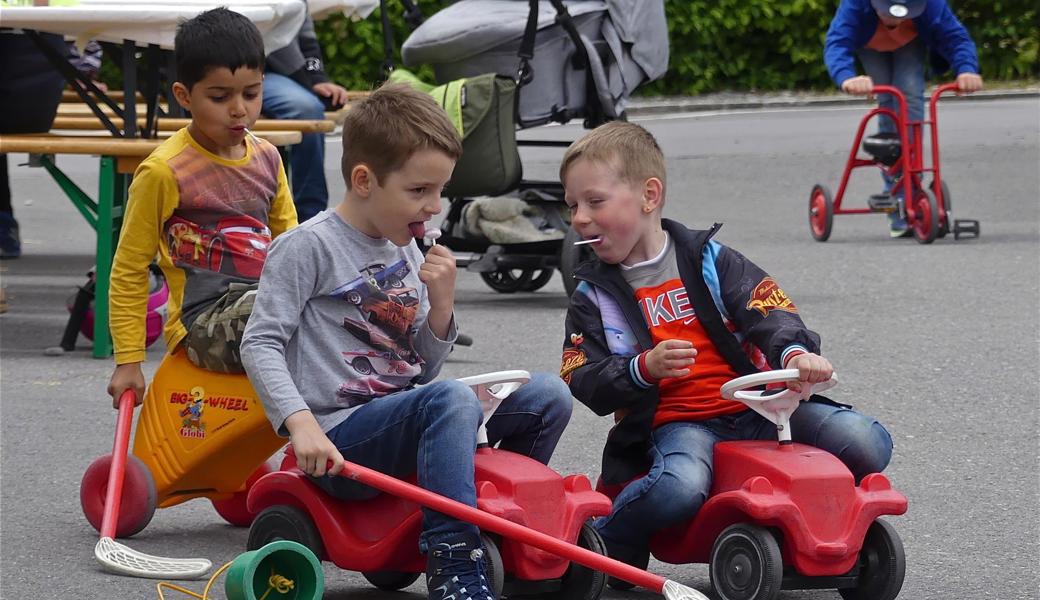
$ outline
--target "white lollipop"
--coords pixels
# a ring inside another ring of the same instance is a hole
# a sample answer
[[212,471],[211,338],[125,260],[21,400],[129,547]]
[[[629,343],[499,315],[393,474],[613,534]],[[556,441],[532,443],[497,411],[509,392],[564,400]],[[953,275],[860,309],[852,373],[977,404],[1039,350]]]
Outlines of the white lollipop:
[[426,241],[428,245],[432,246],[437,245],[436,241],[442,234],[441,230],[436,228],[425,229],[424,236],[424,241]]

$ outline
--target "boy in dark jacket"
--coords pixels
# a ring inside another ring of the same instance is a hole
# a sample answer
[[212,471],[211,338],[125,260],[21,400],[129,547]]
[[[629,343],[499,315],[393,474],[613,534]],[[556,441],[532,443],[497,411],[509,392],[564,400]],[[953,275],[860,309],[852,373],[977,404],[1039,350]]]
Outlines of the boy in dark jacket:
[[[654,532],[695,516],[711,489],[714,444],[721,440],[776,439],[775,425],[738,402],[721,399],[720,385],[738,376],[769,369],[799,369],[799,379],[791,387],[828,380],[833,372],[830,362],[819,355],[819,336],[805,327],[794,304],[771,277],[739,253],[711,239],[720,225],[699,232],[660,217],[665,196],[665,161],[651,133],[635,124],[613,121],[590,132],[567,150],[560,170],[574,229],[595,251],[595,258],[580,265],[574,275],[579,281],[568,310],[561,374],[575,397],[599,415],[613,414],[616,424],[607,437],[601,474],[604,484],[624,487],[615,498],[612,513],[595,524],[613,557],[645,567],[649,541]],[[794,440],[830,451],[847,465],[857,479],[885,468],[891,456],[892,438],[878,422],[845,407],[821,400],[803,403],[791,418]]]
[[[969,93],[983,89],[974,42],[945,0],[842,0],[827,32],[824,51],[824,58],[830,76],[841,89],[849,94],[870,95],[875,84],[890,85],[900,89],[906,97],[909,122],[920,122],[924,117],[925,58],[930,54],[932,70],[936,75],[952,68],[961,93]],[[890,213],[890,236],[903,237],[910,233],[900,213]],[[898,114],[899,107],[895,98],[888,94],[879,97],[879,105]],[[890,118],[882,116],[878,130],[882,133],[896,133],[896,128]],[[857,57],[867,74],[857,76],[855,65]],[[886,196],[892,186],[890,178],[884,175]]]

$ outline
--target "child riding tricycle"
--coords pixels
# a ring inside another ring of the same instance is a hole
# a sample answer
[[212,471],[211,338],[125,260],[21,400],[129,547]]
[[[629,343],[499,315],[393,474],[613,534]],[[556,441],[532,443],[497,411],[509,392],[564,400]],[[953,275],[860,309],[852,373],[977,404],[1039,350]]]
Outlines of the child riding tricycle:
[[[836,195],[833,199],[828,188],[821,184],[814,185],[809,202],[809,222],[812,235],[817,241],[826,242],[831,235],[833,216],[839,214],[897,213],[903,217],[918,243],[928,244],[952,231],[955,240],[964,235],[979,236],[978,220],[953,219],[951,195],[947,183],[941,174],[937,122],[937,103],[944,93],[959,90],[956,82],[937,86],[929,99],[929,119],[920,122],[909,121],[906,98],[898,88],[885,85],[873,85],[873,94],[891,94],[899,105],[898,113],[883,107],[873,108],[861,121]],[[870,196],[867,208],[843,208],[842,205],[852,169],[876,166],[894,181],[889,192]],[[865,127],[875,115],[892,119],[896,124],[896,133],[881,133],[864,138]],[[924,162],[924,128],[930,125],[931,159],[929,167]],[[861,144],[871,158],[862,158],[857,155]],[[931,181],[925,184],[925,175],[931,172]]]

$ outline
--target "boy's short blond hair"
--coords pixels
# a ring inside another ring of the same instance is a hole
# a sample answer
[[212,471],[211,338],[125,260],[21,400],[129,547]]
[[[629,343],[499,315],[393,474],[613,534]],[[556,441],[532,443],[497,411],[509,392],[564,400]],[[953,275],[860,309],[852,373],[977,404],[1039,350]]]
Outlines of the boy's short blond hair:
[[353,168],[359,164],[366,164],[373,172],[380,185],[387,175],[401,168],[416,151],[429,148],[441,151],[457,162],[462,152],[461,139],[445,112],[430,95],[403,84],[396,83],[383,85],[348,111],[342,129],[343,152],[341,168],[348,189]]
[[571,166],[580,159],[596,162],[612,168],[621,180],[640,187],[650,178],[658,178],[662,184],[662,195],[666,177],[666,169],[664,156],[656,140],[650,132],[636,124],[620,121],[612,121],[598,127],[575,142],[567,149],[560,166],[559,175],[562,183]]

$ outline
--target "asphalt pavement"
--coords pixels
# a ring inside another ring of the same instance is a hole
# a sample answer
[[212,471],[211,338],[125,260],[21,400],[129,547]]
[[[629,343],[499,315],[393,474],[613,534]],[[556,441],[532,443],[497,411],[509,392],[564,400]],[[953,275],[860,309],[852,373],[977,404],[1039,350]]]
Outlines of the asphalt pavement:
[[[896,450],[887,474],[911,504],[906,515],[890,519],[906,546],[908,572],[901,597],[910,600],[986,599],[1021,600],[1038,598],[1040,551],[1040,323],[1040,143],[1040,102],[1034,93],[1023,98],[944,101],[939,114],[944,178],[950,186],[956,216],[981,221],[981,238],[955,241],[950,236],[925,247],[910,239],[889,239],[882,215],[836,215],[831,240],[821,244],[810,238],[806,211],[811,187],[819,181],[836,191],[864,105],[762,106],[689,112],[633,111],[632,118],[656,134],[668,158],[666,215],[696,227],[725,222],[718,237],[770,272],[794,301],[807,324],[819,334],[842,382],[832,396],[882,420],[894,437]],[[105,574],[92,557],[96,533],[82,517],[78,496],[79,479],[92,459],[110,451],[115,414],[105,393],[111,361],[91,359],[85,339],[74,353],[45,357],[42,350],[59,342],[67,316],[65,305],[93,262],[94,234],[43,170],[20,166],[26,156],[11,155],[15,212],[22,226],[24,257],[0,264],[10,307],[0,320],[0,594],[4,599],[156,598],[154,582]],[[441,375],[452,378],[502,368],[558,371],[566,303],[559,277],[536,293],[502,294],[491,291],[476,274],[462,273],[458,279],[457,316],[475,345],[455,349]],[[165,556],[206,556],[219,566],[245,550],[246,531],[226,525],[205,500],[159,510],[149,527],[125,543],[137,550]],[[551,465],[562,473],[598,474],[601,443],[611,421],[578,406]],[[327,599],[425,599],[421,582],[398,595],[375,591],[360,576],[326,565]],[[706,566],[651,563],[651,570],[706,592],[709,588]],[[60,157],[59,165],[87,191],[97,190],[97,159]],[[553,177],[561,152],[538,150],[524,153],[526,176]],[[876,173],[855,173],[846,204],[860,206],[881,183]],[[333,198],[342,196],[338,135],[328,138],[327,174]],[[523,132],[522,136],[570,140],[582,132],[578,125]],[[782,600],[833,600],[836,591],[783,592]],[[606,600],[652,598],[652,593],[606,591]],[[157,345],[149,351],[148,373],[153,371],[163,352]],[[187,586],[201,592],[201,581]]]

